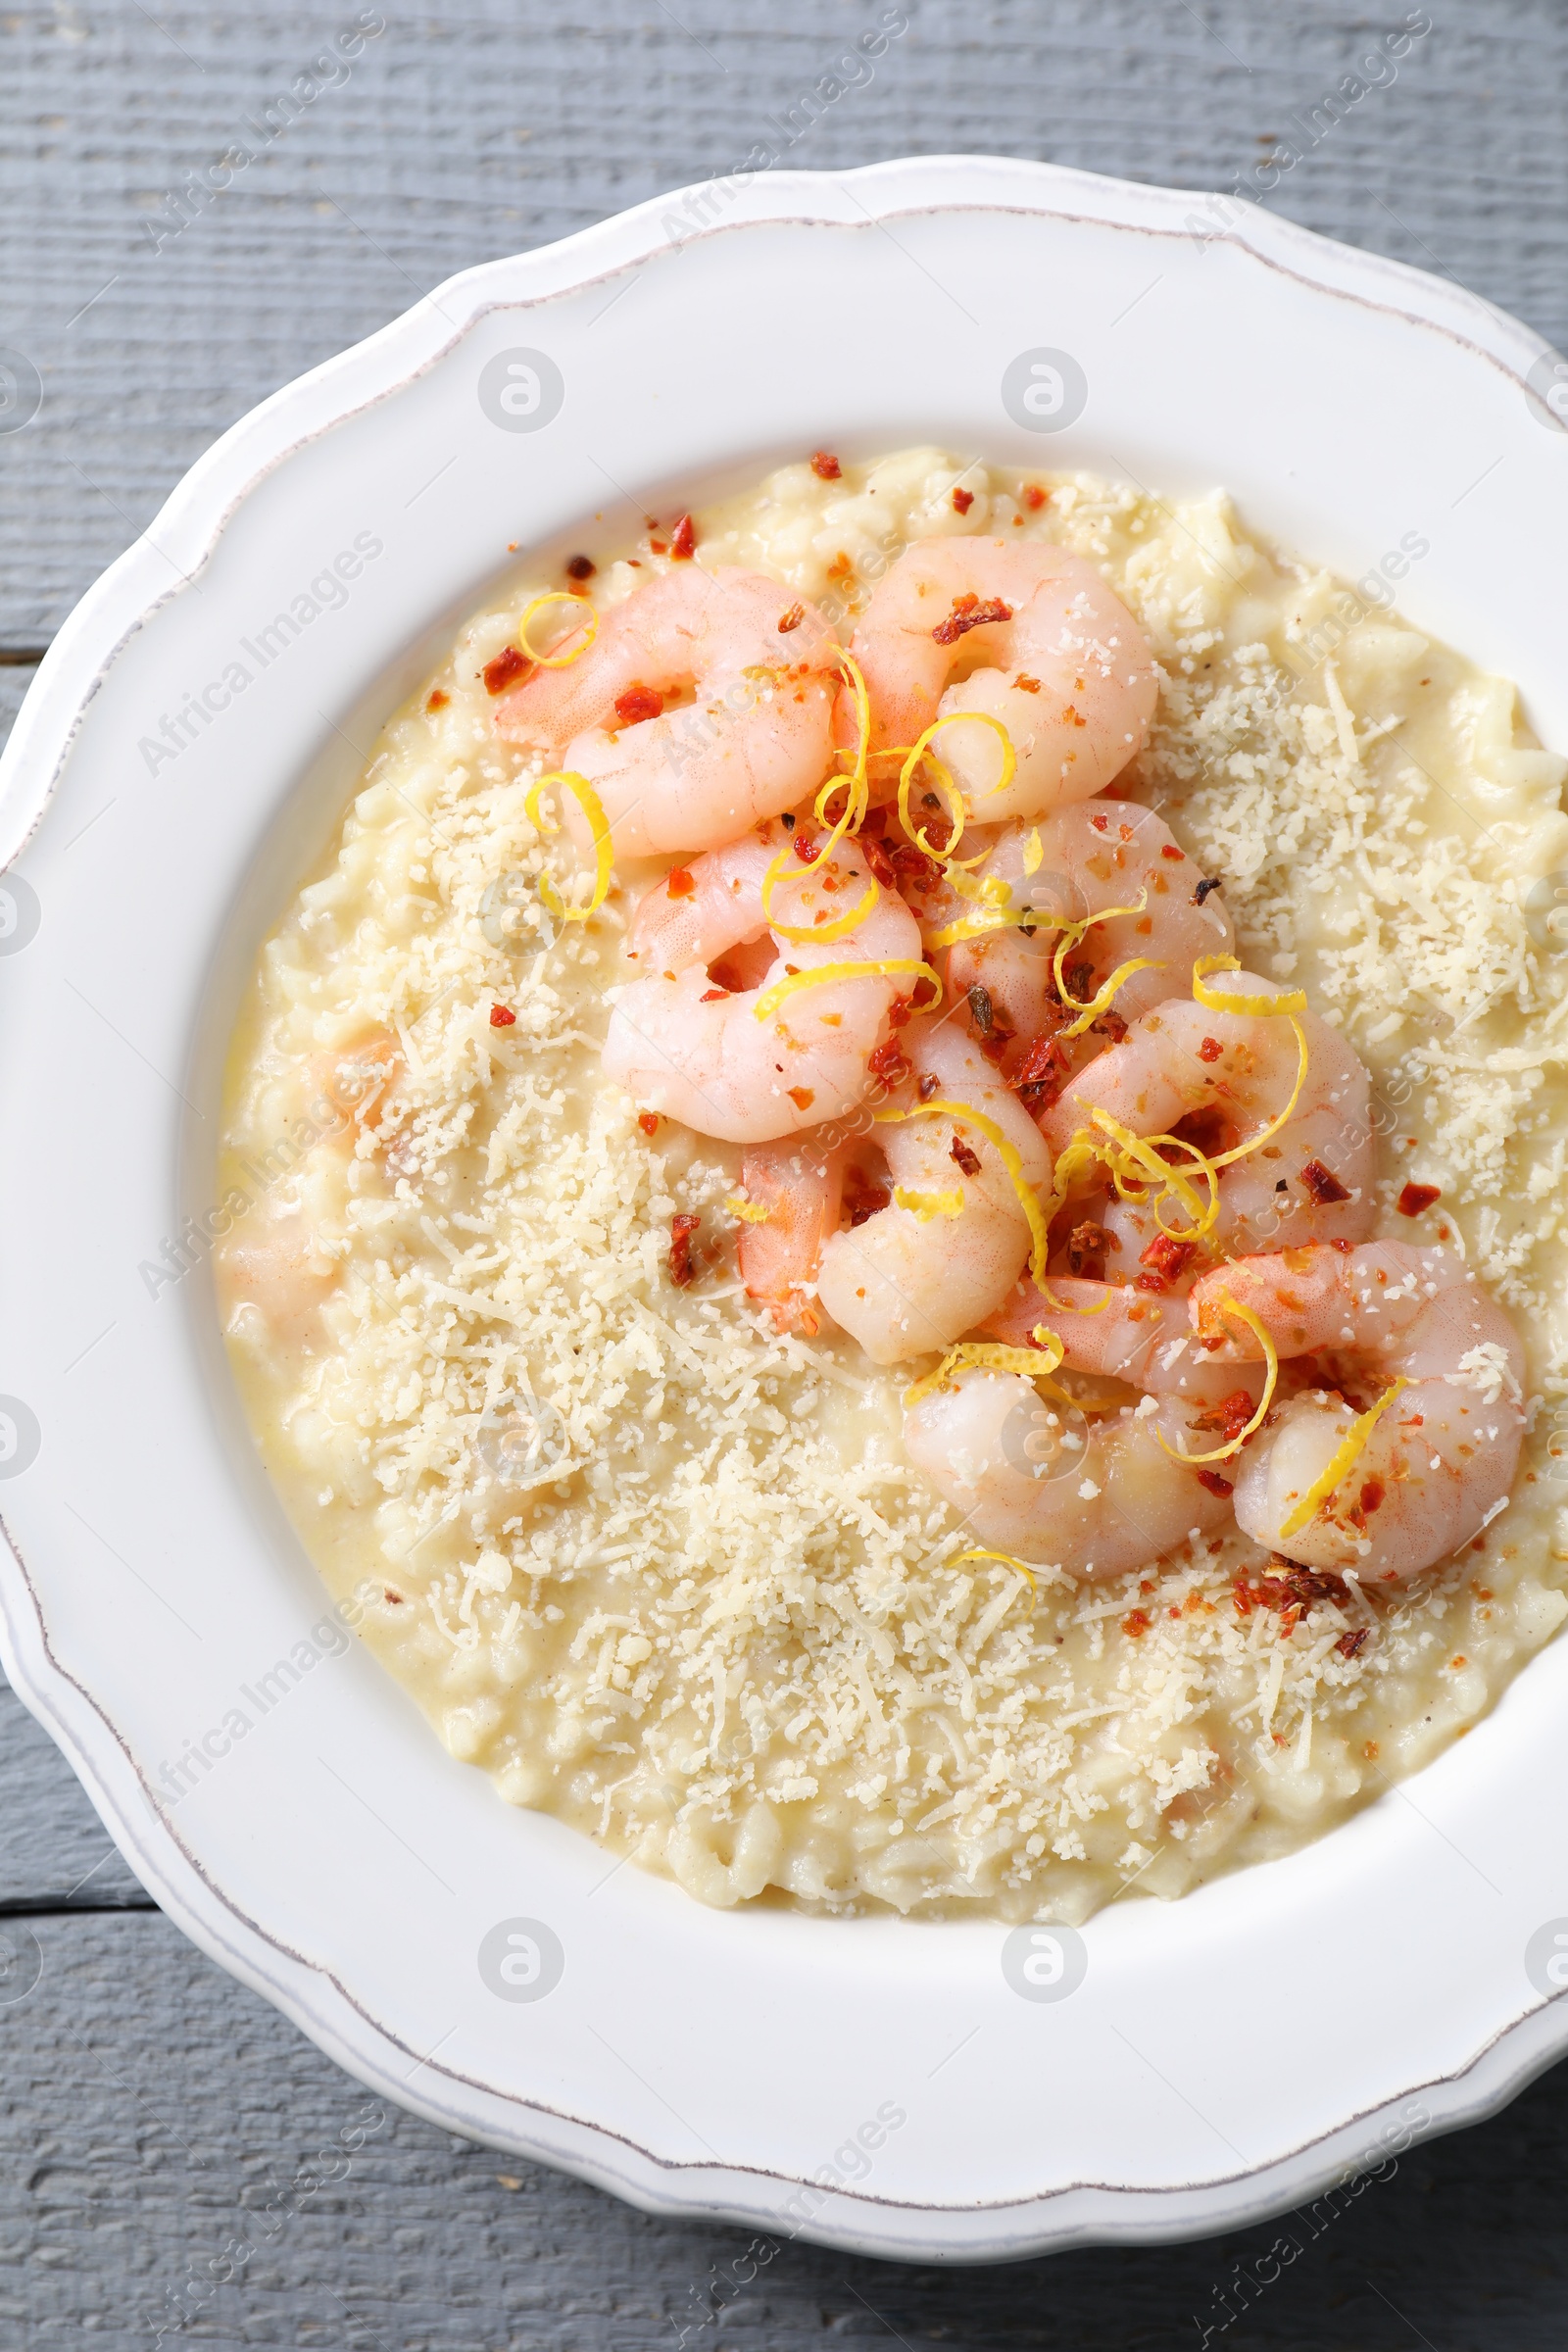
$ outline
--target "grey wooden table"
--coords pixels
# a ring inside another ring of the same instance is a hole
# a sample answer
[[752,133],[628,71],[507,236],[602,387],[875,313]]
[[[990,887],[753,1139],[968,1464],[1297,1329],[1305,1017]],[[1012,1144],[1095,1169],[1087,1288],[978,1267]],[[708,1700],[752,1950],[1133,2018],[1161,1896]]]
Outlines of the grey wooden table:
[[[831,169],[912,151],[997,150],[1196,188],[1237,188],[1323,231],[1450,274],[1568,346],[1568,22],[1551,0],[1431,0],[1432,14],[1329,0],[791,0],[746,10],[719,0],[536,0],[233,7],[230,0],[19,0],[0,20],[0,343],[37,371],[42,405],[23,429],[0,434],[0,724],[8,724],[39,655],[82,589],[147,523],[172,483],[213,437],[274,386],[386,321],[453,270],[556,236],[737,159],[779,119],[805,124],[791,163]],[[785,2352],[851,2338],[989,2347],[1225,2345],[1377,2352],[1520,2352],[1568,2340],[1568,2075],[1549,2075],[1492,2125],[1412,2153],[1267,2279],[1273,2228],[1192,2247],[1074,2256],[980,2274],[875,2265],[795,2245],[741,2290],[731,2270],[745,2233],[647,2221],[581,2185],[385,2112],[329,2180],[318,2152],[356,2127],[365,2094],[270,2010],[188,1948],[129,1876],[49,1740],[0,1694],[0,2346],[202,2342],[445,2352],[669,2346]],[[1331,1987],[1238,1985],[1238,2018],[1301,2055],[1333,2025]],[[1383,32],[1420,25],[1396,76],[1332,117],[1320,104]],[[896,30],[870,83],[810,104],[847,38],[879,25]],[[370,32],[349,70],[301,83],[327,39],[357,24]],[[254,158],[220,195],[190,196],[194,174],[243,141]]]

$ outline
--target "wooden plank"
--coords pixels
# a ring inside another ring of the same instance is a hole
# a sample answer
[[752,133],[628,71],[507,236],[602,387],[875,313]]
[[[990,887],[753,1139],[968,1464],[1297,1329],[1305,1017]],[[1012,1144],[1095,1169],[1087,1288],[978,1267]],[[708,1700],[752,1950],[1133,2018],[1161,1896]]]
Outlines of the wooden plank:
[[[630,202],[728,166],[806,108],[848,41],[884,19],[882,0],[794,0],[789,12],[739,12],[711,0],[594,0],[571,12],[438,5],[389,23],[289,126],[269,134],[296,78],[353,15],[285,3],[257,13],[181,1],[150,10],[64,0],[19,8],[0,29],[9,110],[0,179],[8,250],[0,342],[27,355],[43,381],[43,409],[0,450],[0,645],[43,645],[93,575],[143,527],[179,474],[220,429],[282,381],[380,325],[450,272],[493,254],[547,241]],[[991,0],[984,11],[917,5],[865,84],[839,97],[787,149],[788,166],[832,169],[905,152],[994,150],[1202,189],[1250,172],[1376,41],[1381,24],[1333,0],[1263,14],[1240,0],[1172,8],[1153,0]],[[1560,136],[1568,23],[1546,0],[1497,0],[1466,20],[1449,14],[1409,50],[1392,86],[1372,90],[1325,132],[1268,189],[1269,204],[1326,232],[1449,272],[1568,341],[1568,145]],[[171,190],[243,140],[256,158],[172,238]]]
[[[4,2016],[6,2096],[0,2103],[0,2340],[22,2347],[148,2345],[160,2322],[189,2318],[166,2342],[330,2347],[331,2352],[816,2352],[847,2340],[1005,2351],[1200,2345],[1202,2321],[1238,2352],[1404,2352],[1424,2341],[1444,2352],[1559,2352],[1568,2266],[1568,2217],[1559,2188],[1568,2155],[1568,2077],[1547,2077],[1492,2125],[1397,2158],[1391,2176],[1292,2219],[1206,2244],[1073,2254],[1014,2267],[973,2271],[871,2262],[774,2239],[757,2247],[753,2231],[653,2221],[579,2183],[468,2144],[371,2099],[256,1998],[201,1960],[159,1912],[0,1921],[16,1957],[0,1993],[28,1980],[37,1943],[37,1984]],[[1306,2042],[1318,2028],[1312,1988],[1290,2003]],[[1223,2331],[1217,2295],[1229,2292],[1237,2326]],[[1291,2020],[1282,2019],[1281,2063],[1293,2063]],[[1267,2258],[1283,2236],[1298,2251]]]

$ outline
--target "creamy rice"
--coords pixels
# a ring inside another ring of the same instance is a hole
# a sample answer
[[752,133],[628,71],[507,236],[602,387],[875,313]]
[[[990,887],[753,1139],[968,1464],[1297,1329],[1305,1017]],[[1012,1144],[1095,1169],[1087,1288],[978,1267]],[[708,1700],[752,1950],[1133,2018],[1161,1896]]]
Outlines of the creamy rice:
[[[803,463],[696,516],[699,562],[754,566],[847,623],[903,543],[946,532],[1054,540],[1095,562],[1141,621],[1162,670],[1153,739],[1116,790],[1157,809],[1224,896],[1250,966],[1303,987],[1372,1069],[1380,1136],[1379,1234],[1451,1242],[1517,1318],[1530,1356],[1533,1422],[1511,1506],[1472,1548],[1383,1600],[1286,1613],[1235,1598],[1266,1558],[1234,1534],[1109,1584],[1042,1578],[1038,1601],[1007,1568],[945,1565],[966,1538],[903,1455],[900,1401],[910,1368],[873,1369],[852,1340],[780,1338],[747,1303],[734,1269],[736,1152],[662,1123],[651,1140],[597,1064],[628,909],[656,868],[623,871],[600,914],[556,932],[535,877],[573,868],[562,836],[542,844],[522,806],[538,764],[500,740],[482,674],[548,579],[521,571],[384,730],[332,853],[267,944],[231,1052],[220,1181],[220,1282],[232,1359],[264,1455],[322,1577],[455,1755],[485,1768],[506,1799],[555,1813],[716,1904],[777,1891],[807,1905],[1079,1919],[1125,1888],[1167,1895],[1313,1837],[1467,1730],[1568,1613],[1568,1490],[1552,1483],[1553,1401],[1568,1393],[1564,1242],[1568,966],[1525,905],[1531,884],[1568,865],[1562,760],[1535,748],[1509,687],[1401,622],[1385,588],[1427,551],[1411,536],[1355,591],[1250,536],[1222,495],[1175,506],[1087,477],[1019,476],[920,450],[824,479]],[[404,1066],[359,1138],[324,1087],[322,1055],[394,1032]],[[296,1250],[298,1324],[276,1330],[233,1282],[241,1251]],[[615,562],[590,537],[602,606],[664,566],[647,538]],[[667,1277],[670,1217],[700,1213],[699,1280],[681,1291]],[[1393,1206],[1408,1179],[1443,1188],[1418,1233]]]

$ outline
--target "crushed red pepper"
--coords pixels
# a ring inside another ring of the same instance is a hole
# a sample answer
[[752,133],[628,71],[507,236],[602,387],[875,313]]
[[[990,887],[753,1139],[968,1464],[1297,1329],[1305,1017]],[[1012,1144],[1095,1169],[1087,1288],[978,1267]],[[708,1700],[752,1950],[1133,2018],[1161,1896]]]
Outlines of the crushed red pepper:
[[1404,1184],[1396,1203],[1398,1213],[1410,1218],[1421,1215],[1441,1198],[1441,1187],[1413,1182]]
[[1037,511],[1048,503],[1049,491],[1040,485],[1030,484],[1024,486],[1022,493],[1024,504],[1033,511]]
[[1162,1292],[1179,1276],[1196,1253],[1196,1245],[1180,1242],[1163,1233],[1152,1241],[1140,1254],[1139,1263],[1149,1270],[1136,1278],[1137,1287],[1146,1291]]
[[1200,1468],[1196,1473],[1199,1483],[1209,1493],[1219,1497],[1229,1497],[1234,1492],[1234,1484],[1212,1469]]
[[452,697],[444,690],[438,687],[431,690],[427,698],[425,708],[427,711],[433,712],[448,706]]
[[517,646],[508,646],[496,657],[483,666],[482,675],[487,692],[493,697],[499,696],[527,671],[530,664]]
[[644,1135],[651,1138],[657,1133],[660,1123],[659,1114],[649,1111],[644,1111],[638,1114],[637,1124]]
[[564,568],[567,577],[580,582],[595,576],[597,567],[592,559],[584,554],[576,554],[566,562]]
[[1300,1181],[1316,1205],[1327,1205],[1350,1200],[1350,1193],[1319,1159],[1314,1158],[1305,1163],[1300,1172]]
[[701,1223],[701,1215],[679,1212],[671,1218],[671,1236],[668,1259],[669,1274],[673,1286],[681,1288],[688,1287],[694,1278],[695,1270],[691,1263],[692,1243]]
[[628,727],[662,715],[663,708],[662,693],[635,681],[616,698],[613,706],[616,717],[622,727]]
[[1198,1052],[1199,1058],[1205,1063],[1212,1063],[1220,1058],[1223,1048],[1219,1040],[1206,1035],[1200,1042]]
[[1124,1635],[1134,1639],[1139,1638],[1151,1630],[1152,1621],[1147,1612],[1141,1608],[1134,1608],[1121,1621],[1121,1629]]
[[842,468],[837,456],[825,450],[817,450],[809,461],[812,471],[823,481],[841,479]]
[[690,561],[694,556],[697,543],[694,523],[690,514],[685,514],[677,520],[669,545],[669,554],[672,561]]
[[1085,1220],[1073,1228],[1069,1236],[1066,1250],[1068,1272],[1072,1277],[1096,1281],[1103,1281],[1106,1254],[1111,1243],[1111,1237],[1105,1228],[1091,1220]]
[[981,1164],[978,1154],[956,1134],[951,1145],[950,1156],[965,1176],[972,1178],[979,1174]]
[[967,514],[974,502],[974,493],[959,487],[955,487],[952,493],[952,505],[960,515]]
[[696,888],[695,880],[688,868],[676,867],[670,871],[666,879],[667,895],[672,899],[679,899],[693,895]]
[[780,617],[777,624],[778,633],[790,633],[800,625],[805,616],[805,608],[801,602],[796,602],[789,607]]
[[515,1012],[507,1006],[498,1003],[493,1003],[490,1009],[489,1022],[492,1027],[503,1028],[514,1025],[516,1018]]
[[1011,620],[1014,610],[999,598],[983,603],[972,593],[956,598],[949,617],[931,629],[932,640],[942,645],[955,644],[966,633],[978,627]]

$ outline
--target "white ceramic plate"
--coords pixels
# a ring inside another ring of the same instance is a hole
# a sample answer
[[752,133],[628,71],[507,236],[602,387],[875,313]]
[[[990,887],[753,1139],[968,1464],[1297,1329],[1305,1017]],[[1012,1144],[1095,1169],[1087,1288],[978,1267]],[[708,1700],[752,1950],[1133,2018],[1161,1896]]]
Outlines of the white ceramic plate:
[[[929,439],[995,460],[1092,466],[1174,492],[1226,483],[1252,523],[1356,578],[1413,530],[1432,546],[1401,591],[1410,618],[1518,680],[1544,740],[1568,746],[1561,633],[1568,548],[1568,438],[1524,381],[1548,382],[1554,363],[1524,330],[1454,288],[1251,213],[1039,166],[958,158],[893,164],[843,176],[780,174],[649,205],[540,253],[480,267],[255,411],[217,444],[73,616],[43,664],[0,770],[0,858],[22,858],[0,962],[0,1361],[5,1671],[66,1750],[138,1875],[188,1934],[374,2088],[461,2132],[571,2169],[653,2210],[721,2215],[885,2255],[997,2259],[1088,2239],[1171,2237],[1255,2220],[1410,2137],[1492,2110],[1568,2044],[1568,2011],[1532,1987],[1526,1942],[1568,1905],[1568,1644],[1552,1644],[1475,1732],[1426,1772],[1310,1849],[1167,1905],[1126,1902],[1089,1924],[1087,1977],[1066,1999],[1020,1998],[1004,1975],[1001,1927],[710,1912],[546,1818],[507,1809],[357,1645],[336,1656],[323,1596],[256,1462],[224,1367],[205,1259],[154,1298],[140,1269],[210,1200],[220,1053],[258,943],[338,817],[374,728],[520,543],[555,540],[598,510],[612,526],[682,489],[739,483],[822,443],[855,456]],[[514,1921],[564,1967],[542,1998],[503,1998],[493,1957]],[[266,662],[263,632],[300,597],[322,608]],[[210,1767],[172,1804],[165,1770],[203,1741]],[[360,542],[344,597],[310,587]]]

